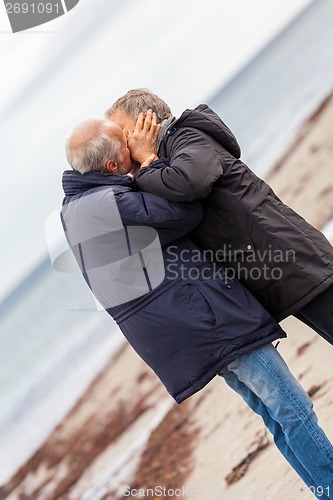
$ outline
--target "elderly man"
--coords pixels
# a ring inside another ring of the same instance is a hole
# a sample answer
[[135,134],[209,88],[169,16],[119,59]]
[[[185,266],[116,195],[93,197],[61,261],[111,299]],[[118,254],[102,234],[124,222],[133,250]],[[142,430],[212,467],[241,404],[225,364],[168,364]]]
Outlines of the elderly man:
[[[154,169],[154,164],[140,170],[136,178],[137,185],[140,190],[161,196],[172,201],[186,202],[198,199],[203,199],[204,217],[191,236],[200,247],[214,251],[216,259],[224,264],[256,297],[278,322],[292,314],[308,325],[329,342],[333,344],[333,248],[324,236],[280,200],[266,183],[255,175],[240,159],[240,148],[234,135],[216,114],[207,105],[200,105],[194,110],[186,110],[179,119],[174,118],[169,107],[162,99],[145,89],[134,89],[115,102],[107,112],[107,117],[119,124],[125,133],[136,130],[129,143],[132,156],[136,161],[143,154],[139,143],[144,140],[143,115],[150,109],[156,112],[158,122],[163,125],[158,138],[157,151],[146,143],[144,154],[153,153],[170,158],[170,165]],[[146,119],[151,120],[151,112]]]
[[[309,487],[322,498],[333,498],[330,487],[333,482],[333,447],[318,424],[311,400],[289,371],[280,355],[270,342],[286,334],[249,292],[235,279],[228,278],[222,268],[218,278],[214,278],[215,270],[205,259],[203,254],[185,235],[199,223],[202,217],[200,202],[183,203],[171,202],[152,194],[136,191],[132,177],[126,175],[132,168],[125,139],[119,127],[109,121],[93,120],[82,124],[73,132],[67,143],[67,156],[73,170],[64,172],[63,183],[65,194],[62,216],[65,233],[87,283],[110,315],[114,318],[127,339],[142,358],[155,372],[178,403],[200,390],[216,375],[222,376],[236,391],[241,386],[246,388],[250,407],[261,405],[263,418],[281,452]],[[151,124],[144,124],[146,146],[155,142],[158,131],[156,116],[152,115]],[[154,158],[143,151],[141,168],[145,168]],[[165,158],[156,168],[164,168],[167,163]],[[162,248],[155,241],[160,241]]]

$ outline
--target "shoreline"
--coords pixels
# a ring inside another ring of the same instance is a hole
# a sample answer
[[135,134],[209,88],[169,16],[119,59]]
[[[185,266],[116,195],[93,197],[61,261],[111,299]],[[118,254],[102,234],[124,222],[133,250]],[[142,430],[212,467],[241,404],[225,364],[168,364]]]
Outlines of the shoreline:
[[[252,497],[257,500],[282,496],[286,500],[314,498],[277,450],[258,417],[217,377],[202,390],[180,405],[175,404],[158,379],[125,341],[71,410],[53,431],[43,444],[0,490],[0,499],[17,500],[35,498],[49,500],[60,498],[71,500],[97,500],[135,498],[134,493],[127,495],[130,486],[135,491],[148,488],[160,498],[172,498],[167,492],[179,489],[195,498],[215,498],[247,500]],[[333,217],[333,96],[331,93],[301,128],[293,144],[272,168],[267,180],[281,199],[319,229]],[[288,334],[288,339],[281,342],[279,349],[292,371],[313,399],[319,419],[329,437],[333,440],[333,376],[331,372],[331,350],[326,342],[294,318],[289,318],[282,323]]]

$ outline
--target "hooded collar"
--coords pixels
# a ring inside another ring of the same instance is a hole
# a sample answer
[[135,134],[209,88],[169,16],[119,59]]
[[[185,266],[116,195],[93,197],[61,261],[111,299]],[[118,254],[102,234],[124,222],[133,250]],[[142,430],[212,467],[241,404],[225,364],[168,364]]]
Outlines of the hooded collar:
[[124,186],[133,189],[134,185],[132,177],[125,175],[107,174],[99,172],[90,172],[83,174],[73,170],[68,170],[63,173],[62,182],[63,189],[66,196],[72,196],[100,186]]
[[160,145],[164,138],[168,133],[171,128],[172,130],[172,125],[176,120],[176,118],[172,116],[167,119],[165,119],[162,123],[162,127],[159,133],[157,143],[156,149],[158,153]]
[[232,155],[236,158],[240,158],[241,152],[240,147],[235,136],[227,126],[214,111],[205,104],[202,104],[194,109],[186,109],[178,119],[174,117],[169,118],[159,133],[158,147],[167,135],[170,135],[178,129],[187,127],[199,130],[209,135],[221,145]]

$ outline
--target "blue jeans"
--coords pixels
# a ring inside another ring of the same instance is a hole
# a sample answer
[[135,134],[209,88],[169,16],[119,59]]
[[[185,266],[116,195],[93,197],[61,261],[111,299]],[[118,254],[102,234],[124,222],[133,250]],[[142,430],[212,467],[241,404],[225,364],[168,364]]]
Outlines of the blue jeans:
[[282,454],[318,499],[333,499],[333,447],[323,430],[319,427],[317,417],[313,410],[313,405],[311,399],[291,373],[281,356],[272,345],[268,344],[260,348],[238,358],[219,373],[233,390],[239,393],[252,410],[263,418],[265,424],[273,435],[275,443]]

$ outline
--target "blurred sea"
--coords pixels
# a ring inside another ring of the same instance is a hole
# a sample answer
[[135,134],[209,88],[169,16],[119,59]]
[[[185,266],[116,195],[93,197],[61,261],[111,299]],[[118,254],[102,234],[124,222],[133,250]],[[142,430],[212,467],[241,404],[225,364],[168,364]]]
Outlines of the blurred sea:
[[318,107],[329,93],[333,90],[333,32],[330,21],[333,14],[333,2],[329,0],[316,0],[306,9],[252,61],[247,65],[208,102],[235,134],[241,146],[243,159],[257,175],[264,177],[273,165],[292,142],[301,125]]
[[[0,306],[0,483],[5,482],[15,470],[42,442],[82,393],[94,376],[102,369],[122,337],[115,324],[106,313],[97,311],[94,301],[80,275],[61,274],[52,270],[49,259],[45,258],[35,270]],[[216,110],[235,133],[243,149],[243,158],[257,174],[264,176],[291,142],[300,126],[333,89],[333,31],[330,23],[333,18],[333,1],[319,0],[314,2],[215,96],[206,102]]]

